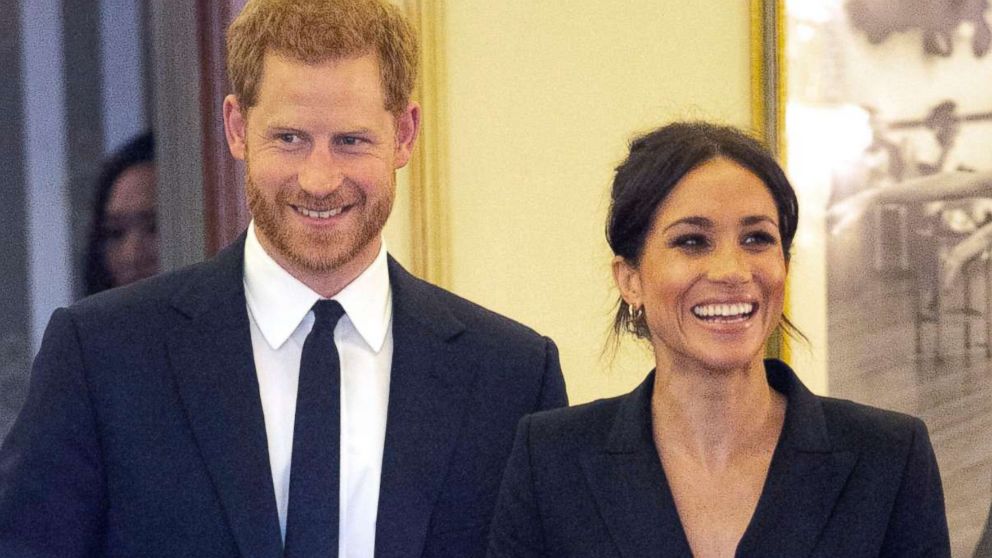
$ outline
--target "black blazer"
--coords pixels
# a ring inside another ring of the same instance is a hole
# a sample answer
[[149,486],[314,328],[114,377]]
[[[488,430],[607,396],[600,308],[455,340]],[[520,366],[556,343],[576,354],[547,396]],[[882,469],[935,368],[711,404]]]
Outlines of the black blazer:
[[[925,427],[918,419],[841,400],[814,396],[784,363],[766,360],[769,383],[789,398],[784,425],[757,508],[738,547],[737,556],[774,557],[949,556],[949,542],[940,477]],[[489,557],[632,557],[691,556],[690,550],[652,438],[650,404],[654,374],[629,395],[527,417],[521,423],[500,492],[488,553]]]
[[[0,557],[224,557],[279,558],[282,550],[243,286],[243,238],[211,261],[85,300],[53,315],[35,363],[27,403],[0,450]],[[510,450],[516,425],[525,413],[564,405],[566,398],[556,348],[549,339],[411,276],[390,258],[394,347],[376,536],[375,557],[483,556],[501,473]]]

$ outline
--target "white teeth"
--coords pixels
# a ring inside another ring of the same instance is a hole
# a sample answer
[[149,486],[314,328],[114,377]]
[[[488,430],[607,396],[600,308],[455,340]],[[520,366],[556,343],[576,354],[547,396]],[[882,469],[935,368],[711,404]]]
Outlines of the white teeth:
[[315,211],[300,207],[296,207],[297,211],[303,215],[308,217],[322,219],[327,219],[341,213],[344,208],[338,208],[333,210],[323,211]]
[[711,317],[732,318],[743,317],[753,311],[754,305],[751,303],[734,303],[732,304],[712,304],[696,306],[692,308],[692,312],[699,317],[707,318]]

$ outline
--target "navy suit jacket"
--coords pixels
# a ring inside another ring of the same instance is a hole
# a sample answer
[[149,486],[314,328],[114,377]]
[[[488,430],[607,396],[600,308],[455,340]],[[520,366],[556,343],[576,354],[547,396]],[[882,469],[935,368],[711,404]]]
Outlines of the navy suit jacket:
[[[93,297],[54,313],[34,365],[27,403],[0,450],[0,557],[227,557],[278,558],[282,550],[243,286],[243,238],[208,262]],[[482,556],[500,479],[519,419],[526,413],[567,404],[555,344],[528,329],[411,276],[390,258],[394,347],[376,534],[376,558]]]
[[[737,556],[784,557],[950,556],[949,543],[940,478],[925,426],[918,419],[845,401],[812,395],[784,363],[766,360],[769,383],[788,398],[785,422],[757,508],[738,547]],[[654,373],[630,395],[528,416],[521,423],[503,481],[491,533],[489,557],[585,557],[608,558],[692,556],[652,438],[650,405]]]

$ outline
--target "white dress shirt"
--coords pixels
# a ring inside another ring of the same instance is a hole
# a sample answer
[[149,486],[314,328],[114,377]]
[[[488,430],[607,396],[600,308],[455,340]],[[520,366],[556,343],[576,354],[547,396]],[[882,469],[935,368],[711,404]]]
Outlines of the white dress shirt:
[[[341,363],[341,412],[339,554],[342,558],[372,558],[382,464],[393,342],[391,324],[392,308],[385,245],[372,264],[333,298],[341,304],[347,314],[336,325],[334,336]],[[285,539],[295,411],[302,348],[315,320],[311,308],[321,296],[293,277],[270,257],[259,243],[253,222],[248,229],[244,258],[244,280],[254,359],[265,423],[271,469],[281,532]]]

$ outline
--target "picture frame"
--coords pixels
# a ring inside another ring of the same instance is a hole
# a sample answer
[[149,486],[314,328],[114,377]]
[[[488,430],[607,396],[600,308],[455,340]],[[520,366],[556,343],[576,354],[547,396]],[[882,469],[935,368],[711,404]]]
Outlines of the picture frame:
[[992,88],[977,85],[992,77],[992,9],[987,1],[833,0],[813,3],[789,0],[752,0],[752,63],[755,130],[779,156],[800,198],[800,225],[791,262],[786,310],[810,342],[784,339],[780,354],[797,368],[814,391],[919,416],[927,424],[940,467],[954,556],[992,556],[992,535],[987,526],[992,495],[992,440],[986,435],[992,425],[992,150]]

